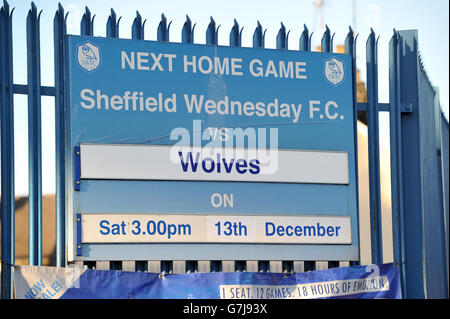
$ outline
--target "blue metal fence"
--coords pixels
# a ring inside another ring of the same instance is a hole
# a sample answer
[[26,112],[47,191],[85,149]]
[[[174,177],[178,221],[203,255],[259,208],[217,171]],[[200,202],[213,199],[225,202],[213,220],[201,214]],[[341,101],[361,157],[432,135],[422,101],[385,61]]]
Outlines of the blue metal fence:
[[[394,31],[389,48],[389,103],[378,103],[378,90],[377,39],[373,29],[366,44],[367,88],[367,103],[356,103],[356,38],[351,27],[345,40],[345,52],[353,57],[354,103],[355,133],[357,123],[357,111],[366,111],[368,116],[370,205],[372,263],[383,263],[381,222],[379,137],[378,118],[379,112],[390,112],[392,211],[394,261],[400,265],[403,295],[408,298],[448,298],[448,123],[436,109],[436,91],[429,83],[418,53],[418,39],[416,31]],[[54,87],[41,86],[40,51],[40,14],[33,2],[27,17],[27,85],[20,85],[13,82],[12,22],[13,12],[5,0],[0,11],[0,101],[1,131],[1,294],[2,298],[12,298],[12,267],[14,263],[14,211],[14,94],[24,94],[28,96],[29,172],[29,265],[40,265],[42,261],[42,213],[41,96],[53,96],[55,101],[56,209],[56,266],[66,266],[66,236],[65,232],[66,216],[66,153],[66,100],[64,88],[65,68],[64,64],[66,25],[67,16],[62,5],[58,5],[54,18]],[[81,35],[94,35],[94,18],[87,7],[79,25]],[[106,26],[106,37],[118,38],[120,20],[112,8]],[[205,44],[218,45],[219,27],[212,17],[205,34]],[[131,34],[133,39],[144,39],[145,20],[136,12]],[[242,29],[236,19],[229,35],[229,46],[240,47],[242,43]],[[182,42],[194,43],[194,25],[188,15],[181,31]],[[170,25],[163,14],[156,31],[158,41],[169,41]],[[287,50],[289,33],[282,23],[276,39],[276,49]],[[253,47],[265,48],[265,32],[259,21],[253,35]],[[311,51],[311,35],[305,25],[299,40],[299,51]],[[330,30],[327,26],[321,40],[321,51],[333,52],[333,38]],[[173,268],[173,261],[160,261],[160,270],[170,272]],[[210,271],[223,271],[223,266],[220,261],[210,261]],[[198,267],[198,261],[186,261],[186,272],[195,271]],[[259,271],[269,271],[270,261],[258,261]],[[136,270],[147,271],[147,261],[136,261]],[[293,261],[282,261],[284,271],[293,272]],[[315,261],[304,261],[304,271],[315,270]],[[245,261],[236,261],[234,271],[245,271]],[[121,269],[121,262],[111,261],[108,266],[112,269]],[[337,267],[339,263],[329,261],[328,267]]]

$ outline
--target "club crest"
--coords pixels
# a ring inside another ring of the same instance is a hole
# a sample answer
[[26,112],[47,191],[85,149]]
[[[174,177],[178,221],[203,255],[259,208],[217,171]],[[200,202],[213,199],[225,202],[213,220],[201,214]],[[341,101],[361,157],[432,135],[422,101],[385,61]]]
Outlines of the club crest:
[[324,69],[325,76],[328,81],[334,85],[337,85],[343,81],[344,77],[344,63],[335,58],[331,58],[325,62],[325,71]]
[[91,72],[95,70],[99,67],[101,59],[100,52],[99,48],[96,46],[88,42],[81,44],[78,47],[78,62],[81,67],[89,72]]

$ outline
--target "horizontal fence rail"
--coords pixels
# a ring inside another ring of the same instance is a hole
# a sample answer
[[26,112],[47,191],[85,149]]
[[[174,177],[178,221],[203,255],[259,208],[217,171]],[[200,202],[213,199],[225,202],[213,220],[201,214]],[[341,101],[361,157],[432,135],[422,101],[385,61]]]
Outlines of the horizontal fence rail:
[[[67,34],[66,22],[68,14],[60,3],[53,19],[54,43],[54,87],[41,85],[40,53],[40,13],[33,2],[28,13],[26,24],[27,32],[27,84],[13,84],[12,25],[13,12],[5,0],[0,11],[0,86],[1,120],[1,258],[2,263],[1,298],[12,298],[12,274],[10,266],[14,265],[14,211],[14,110],[13,94],[28,95],[29,165],[29,225],[30,265],[40,265],[42,261],[42,150],[40,113],[42,96],[53,96],[55,101],[56,211],[56,266],[66,266],[66,184],[65,149],[66,143],[66,99],[64,90],[65,66],[65,46],[64,39]],[[373,29],[366,43],[367,83],[367,102],[356,102],[356,39],[353,31],[350,27],[345,40],[345,53],[352,56],[355,141],[355,154],[357,150],[356,128],[358,111],[368,112],[370,206],[371,226],[372,263],[383,263],[381,232],[379,135],[378,112],[389,112],[391,124],[391,145],[394,240],[394,261],[401,264],[403,290],[408,292],[406,259],[408,255],[405,245],[405,220],[403,202],[402,176],[406,173],[402,170],[402,139],[401,132],[402,118],[417,111],[418,103],[401,97],[402,87],[400,82],[401,68],[400,44],[403,35],[395,30],[390,45],[390,103],[379,103],[378,98],[377,38]],[[92,269],[108,269],[173,273],[234,271],[284,272],[291,273],[358,264],[358,262],[332,261],[248,261],[244,260],[228,261],[198,261],[194,260],[178,261],[136,261],[75,261],[77,265]],[[87,6],[80,22],[80,35],[94,36],[94,17]],[[112,8],[106,23],[106,37],[119,38],[120,18]],[[204,44],[217,46],[220,27],[211,16],[204,37]],[[199,43],[194,35],[196,26],[187,15],[181,31],[181,42],[186,43]],[[146,21],[137,10],[131,29],[131,39],[145,40],[144,29]],[[171,23],[163,13],[156,31],[157,41],[170,41]],[[242,47],[243,28],[235,19],[229,37],[229,47]],[[265,48],[266,30],[259,21],[252,35],[253,48]],[[289,31],[282,22],[276,40],[276,50],[288,50]],[[305,24],[297,45],[299,51],[311,51],[312,35]],[[320,42],[322,52],[333,52],[334,36],[327,25]]]

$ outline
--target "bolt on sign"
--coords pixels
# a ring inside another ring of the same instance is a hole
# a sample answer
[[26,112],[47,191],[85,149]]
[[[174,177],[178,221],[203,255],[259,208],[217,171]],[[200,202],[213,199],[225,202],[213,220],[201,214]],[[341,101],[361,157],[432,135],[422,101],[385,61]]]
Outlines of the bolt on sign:
[[68,95],[67,118],[68,215],[69,260],[305,260],[358,260],[358,237],[353,104],[352,61],[349,55],[342,54],[230,47],[79,36],[66,37],[68,75],[66,81]]

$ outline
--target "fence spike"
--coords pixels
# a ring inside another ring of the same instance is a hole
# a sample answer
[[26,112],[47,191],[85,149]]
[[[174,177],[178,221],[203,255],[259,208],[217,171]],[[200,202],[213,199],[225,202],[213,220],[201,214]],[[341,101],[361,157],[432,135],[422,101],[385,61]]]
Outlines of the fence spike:
[[240,31],[239,29],[239,25],[236,19],[234,19],[234,24],[230,33],[230,46],[235,47],[240,47],[241,45],[241,38],[243,27]]
[[334,44],[334,39],[335,33],[333,33],[333,35],[331,37],[330,44],[330,48],[329,52],[333,52]]
[[160,41],[169,41],[169,31],[171,23],[167,24],[167,19],[164,14],[163,12],[161,15],[161,20],[158,26],[157,33],[157,40]]
[[142,18],[139,12],[140,11],[136,11],[136,16],[133,22],[132,27],[132,38],[135,39],[139,39],[143,40],[144,38],[144,26],[146,21],[145,19],[143,23],[142,20]]
[[31,3],[31,9],[29,10],[29,14],[31,10],[31,12],[36,12],[37,10],[37,8],[34,2],[33,0]]
[[346,54],[350,54],[354,59],[355,57],[355,48],[356,38],[355,38],[353,29],[349,25],[349,31],[344,42],[345,52]]
[[309,31],[305,23],[304,25],[304,29],[301,35],[299,42],[299,50],[302,51],[310,51],[310,44]]
[[91,13],[88,7],[86,5],[85,9],[85,13],[83,15],[81,22],[80,31],[81,29],[81,35],[93,36],[93,21],[95,17],[95,15],[91,19]]
[[262,26],[258,19],[257,23],[257,27],[255,29],[253,36],[253,47],[257,47],[264,48],[265,44],[265,34],[266,30],[263,32]]
[[7,1],[6,0],[2,1],[4,2],[2,10],[4,8],[5,10],[4,11],[8,13],[9,13],[9,18],[12,18],[12,15],[15,9],[15,7],[12,7],[14,8],[10,11],[12,12],[9,12],[10,8],[10,7]]
[[192,24],[192,22],[188,15],[186,15],[186,21],[183,26],[182,31],[182,42],[187,43],[193,43],[194,41],[194,29],[196,24],[195,23],[193,27]]
[[288,36],[290,32],[290,30],[286,35],[286,29],[283,23],[281,21],[281,27],[277,35],[276,42],[276,48],[279,49],[288,49],[288,44],[287,46],[288,40]]
[[157,40],[160,41],[165,41],[166,38],[167,20],[163,12],[161,15],[161,20],[159,23],[157,30]]
[[220,27],[220,24],[216,29],[216,24],[212,16],[210,18],[210,22],[207,29],[206,34],[206,44],[213,45],[217,45],[218,43],[218,31]]
[[111,7],[111,13],[109,17],[108,16],[107,27],[107,33],[106,31],[107,37],[118,38],[119,36],[119,23],[121,19],[121,17],[120,16],[118,20],[115,11]]
[[328,26],[329,25],[325,25],[326,29],[322,37],[321,42],[321,52],[331,52],[331,41],[330,30]]

